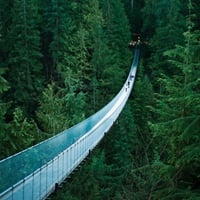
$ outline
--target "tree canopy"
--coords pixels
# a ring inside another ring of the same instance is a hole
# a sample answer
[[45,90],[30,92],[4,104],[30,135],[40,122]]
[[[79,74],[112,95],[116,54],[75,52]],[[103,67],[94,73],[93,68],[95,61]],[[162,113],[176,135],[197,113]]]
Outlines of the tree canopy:
[[141,41],[140,48],[141,52],[140,63],[133,92],[124,110],[116,123],[81,169],[52,199],[117,199],[160,199],[188,199],[192,200],[200,198],[199,184],[200,152],[200,97],[199,93],[200,83],[199,57],[200,47],[200,16],[199,0],[143,0],[139,1],[129,0],[50,0],[0,0],[0,158],[3,159],[52,136],[72,126],[94,113],[112,99],[121,87],[127,75],[134,53],[128,49],[129,42],[140,37]]

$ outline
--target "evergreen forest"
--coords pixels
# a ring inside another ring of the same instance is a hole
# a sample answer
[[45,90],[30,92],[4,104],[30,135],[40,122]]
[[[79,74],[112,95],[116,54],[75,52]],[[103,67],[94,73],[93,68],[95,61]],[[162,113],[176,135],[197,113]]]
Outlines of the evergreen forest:
[[119,118],[110,131],[70,180],[63,184],[61,189],[51,195],[51,199],[56,200],[184,200],[200,200],[200,51],[200,7],[199,0],[32,0],[0,0],[0,160],[10,156],[42,141],[76,124],[97,111],[105,105],[117,94],[124,82],[130,69],[133,53],[128,47],[129,41],[140,39],[140,64],[132,94]]

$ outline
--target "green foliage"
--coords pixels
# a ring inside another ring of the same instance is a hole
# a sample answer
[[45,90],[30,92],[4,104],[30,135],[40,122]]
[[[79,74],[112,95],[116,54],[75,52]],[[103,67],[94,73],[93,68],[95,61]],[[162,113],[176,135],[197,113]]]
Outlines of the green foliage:
[[[93,78],[90,84],[90,88],[93,90],[89,93],[93,93],[92,94],[89,100],[89,101],[93,103],[92,106],[93,113],[104,105],[105,105],[105,95],[109,96],[109,91],[105,91],[108,90],[109,86],[109,81],[106,86],[105,83],[105,79],[104,72],[108,65],[109,67],[111,51],[109,49],[104,37],[103,36],[103,32],[102,28],[99,28],[99,29],[96,34],[97,34],[93,46],[94,44],[94,49],[91,61],[91,64],[93,68]],[[110,99],[107,96],[106,97],[106,99]]]
[[[185,29],[185,21],[182,12],[181,8],[181,4],[179,0],[173,1],[168,1],[164,0],[160,1],[152,0],[146,2],[144,9],[144,15],[147,19],[145,20],[143,28],[145,30],[142,32],[150,31],[147,37],[148,43],[152,49],[151,57],[146,67],[150,68],[152,73],[151,78],[154,83],[153,87],[157,90],[161,90],[158,82],[157,82],[159,78],[161,73],[167,74],[169,75],[174,72],[174,69],[170,66],[168,62],[164,56],[163,53],[168,49],[174,48],[175,45],[183,44],[184,39],[182,34]],[[146,30],[149,29],[151,30]]]
[[55,86],[53,85],[48,85],[47,89],[45,90],[44,91],[41,99],[39,108],[37,112],[37,116],[38,120],[40,123],[44,132],[50,134],[50,136],[54,135],[60,131],[64,130],[67,127],[68,123],[66,118],[65,111],[63,108],[65,107],[65,100],[59,96],[59,92],[56,92],[55,90]]
[[4,94],[3,93],[9,89],[9,85],[6,79],[2,76],[5,72],[5,69],[4,71],[1,67],[0,70],[0,86],[1,84],[0,91],[0,95]]
[[2,63],[6,62],[7,56],[8,47],[10,43],[9,39],[7,38],[8,30],[9,25],[10,27],[12,15],[11,14],[11,10],[13,6],[13,0],[9,0],[5,1],[4,0],[0,0],[0,60],[1,64],[0,65],[2,65]]
[[122,82],[126,76],[128,67],[130,64],[130,53],[128,50],[127,45],[130,40],[130,29],[127,18],[125,14],[125,10],[121,1],[114,1],[100,0],[100,6],[102,11],[103,17],[103,39],[104,45],[102,50],[104,51],[100,55],[104,56],[101,62],[102,64],[101,69],[97,69],[101,74],[100,83],[99,87],[103,93],[101,93],[101,97],[107,97],[110,99],[118,92],[121,87]]
[[[0,139],[1,139],[0,141],[2,141],[4,140],[2,140],[4,136],[6,133],[7,125],[5,121],[5,117],[9,106],[10,105],[2,100],[2,95],[5,94],[3,93],[9,89],[9,87],[8,82],[5,80],[3,76],[4,70],[3,71],[1,67],[0,69],[0,86],[1,84],[0,91]],[[2,142],[1,142],[0,153],[0,158],[1,158],[5,156],[3,150],[3,146]]]
[[59,193],[52,199],[80,199],[87,199],[91,200],[96,199],[94,200],[106,199],[110,198],[111,193],[110,192],[112,184],[113,179],[111,178],[112,170],[111,166],[107,165],[105,162],[105,155],[104,151],[96,151],[94,156],[93,154],[92,158],[88,161],[88,164],[81,167],[79,172],[75,175],[71,181],[65,185],[66,189],[63,193]]
[[9,69],[9,73],[7,73],[7,80],[12,83],[11,88],[7,96],[14,104],[14,106],[19,105],[23,108],[24,112],[31,113],[34,109],[36,102],[37,96],[39,91],[41,91],[42,85],[43,80],[41,76],[41,65],[40,61],[41,57],[40,46],[40,33],[38,29],[38,8],[37,1],[29,0],[24,1],[20,0],[13,1],[12,16],[12,21],[10,26],[8,35],[9,41],[9,50],[7,63]]
[[84,94],[80,93],[76,95],[73,91],[74,90],[68,90],[70,91],[60,89],[58,91],[54,83],[53,85],[48,85],[48,86],[44,91],[41,99],[39,103],[39,107],[37,111],[37,119],[42,128],[42,129],[45,133],[49,137],[58,133],[68,128],[76,123],[77,123],[84,119],[84,112],[83,114],[82,110],[84,107]]
[[162,179],[160,186],[155,193],[155,198],[162,199],[171,199],[175,198],[180,199],[199,198],[200,192],[196,186],[199,182],[198,169],[200,164],[198,159],[200,155],[199,142],[200,119],[199,115],[200,111],[199,90],[199,71],[198,66],[199,60],[196,56],[199,51],[198,39],[200,35],[198,31],[191,32],[190,29],[184,34],[185,38],[185,45],[183,46],[177,45],[175,49],[166,51],[165,55],[169,57],[171,64],[178,74],[172,74],[171,77],[164,76],[160,79],[163,90],[161,94],[158,95],[157,105],[155,111],[158,117],[158,122],[151,126],[155,139],[154,144],[157,148],[158,155],[159,155],[158,159],[164,164],[161,168],[160,174],[166,168],[162,167],[166,165],[173,169],[173,173],[168,169],[166,169],[165,174]]
[[130,40],[130,29],[129,25],[128,20],[125,14],[125,10],[123,5],[120,0],[115,1],[113,0],[109,1],[101,0],[101,5],[104,18],[105,27],[104,27],[107,40],[108,40],[108,45],[113,51],[114,56],[116,56],[115,59],[115,65],[122,69],[120,70],[124,70],[124,64],[126,67],[127,63],[127,60],[130,59],[130,55],[128,51],[127,45]]
[[[0,159],[24,149],[77,123],[104,105],[118,92],[127,74],[131,55],[127,48],[131,36],[129,22],[134,31],[143,32],[142,39],[145,38],[150,46],[149,58],[144,58],[144,68],[140,69],[133,94],[122,115],[109,134],[99,147],[106,150],[97,152],[66,187],[66,192],[58,194],[58,199],[169,199],[199,199],[199,192],[199,126],[200,122],[199,69],[199,11],[198,0],[180,2],[180,0],[147,0],[141,1],[99,0],[72,0],[68,2],[64,0],[10,0],[6,1],[0,0],[0,130]],[[129,17],[128,21],[124,7],[124,3]],[[44,80],[47,85],[45,90],[43,84]],[[32,117],[37,121],[37,127]],[[187,2],[189,7],[188,14]]]
[[34,121],[30,120],[30,121],[26,118],[25,118],[23,113],[21,109],[20,108],[16,108],[13,114],[13,119],[8,123],[10,124],[6,124],[5,129],[2,133],[1,131],[0,139],[1,143],[0,148],[0,152],[1,158],[18,152],[34,144],[35,141],[38,137],[39,131]]
[[[90,1],[78,4],[74,0],[72,8],[74,12],[79,11],[76,16],[71,16],[76,20],[79,25],[79,29],[72,26],[70,31],[74,30],[73,35],[68,35],[68,44],[66,56],[67,58],[68,67],[66,71],[68,75],[65,81],[67,88],[73,88],[78,91],[77,85],[84,86],[81,90],[85,92],[87,98],[93,101],[93,108],[97,105],[104,105],[107,100],[115,94],[121,86],[122,81],[126,71],[126,65],[131,63],[125,59],[130,55],[127,49],[127,44],[129,40],[129,30],[128,23],[123,6],[120,1],[115,2],[101,1],[100,3],[103,13],[104,23],[104,27],[102,27],[102,18],[101,13],[99,13],[97,1]],[[123,197],[120,193],[123,189],[123,183],[126,183],[128,175],[128,169],[131,165],[131,153],[132,145],[127,142],[132,138],[132,132],[126,136],[126,132],[130,130],[125,122],[129,124],[127,119],[132,115],[127,109],[128,117],[124,117],[124,121],[120,123],[120,130],[116,137],[112,137],[112,143],[109,139],[106,145],[114,147],[113,149],[109,147],[107,148],[105,157],[100,153],[97,158],[92,158],[92,163],[86,167],[85,171],[81,171],[76,180],[73,179],[71,184],[67,185],[68,191],[66,195],[59,196],[58,198],[93,199],[106,199],[110,198],[119,199]],[[105,12],[110,8],[113,10],[116,17],[108,16]],[[107,165],[106,162],[111,163],[112,159],[118,163],[112,166]],[[120,171],[125,169],[124,175],[120,175]],[[87,108],[92,107],[89,104]],[[81,20],[80,14],[83,16]],[[73,105],[72,101],[69,105]],[[122,161],[121,157],[125,157]],[[76,74],[79,74],[78,79]],[[120,139],[118,142],[116,138]],[[126,166],[124,168],[124,161]]]
[[132,112],[127,120],[130,124],[125,125],[129,127],[134,126],[130,130],[126,131],[125,135],[132,134],[132,140],[128,139],[128,142],[131,147],[131,161],[130,165],[128,169],[129,171],[127,181],[127,187],[125,187],[127,198],[134,199],[146,199],[151,198],[151,191],[155,186],[157,184],[155,179],[156,175],[154,170],[151,166],[152,156],[153,152],[152,139],[152,135],[148,125],[148,123],[152,118],[152,113],[149,107],[154,104],[154,99],[152,86],[148,77],[144,74],[144,70],[142,64],[139,69],[136,82],[134,88],[133,93],[133,97],[131,100],[131,106]]
[[69,119],[70,124],[69,124],[70,126],[74,125],[78,123],[84,119],[85,119],[85,110],[84,112],[86,104],[85,99],[85,94],[83,92],[75,93],[75,91],[71,89],[72,90],[66,91],[65,91],[66,93],[65,98],[67,102],[66,109],[67,107],[67,114],[66,118]]
[[[45,20],[47,24],[44,28],[44,30],[49,36],[50,41],[47,42],[49,42],[47,48],[50,54],[51,59],[52,63],[49,64],[48,58],[49,57],[45,58],[45,64],[47,61],[48,66],[47,66],[50,73],[51,74],[50,79],[53,81],[57,81],[57,84],[62,85],[63,81],[62,77],[63,69],[59,66],[63,66],[67,63],[65,63],[66,57],[65,52],[68,44],[67,41],[67,34],[71,34],[67,29],[67,28],[71,29],[72,28],[68,25],[69,17],[67,13],[67,7],[68,9],[67,3],[63,0],[56,0],[50,2],[48,1],[44,4],[45,8],[44,13],[45,18],[43,19]],[[42,38],[46,41],[48,39]]]
[[137,1],[131,0],[124,0],[124,4],[126,9],[126,11],[129,21],[131,28],[131,32],[134,33],[140,33],[141,31],[142,25],[145,20],[141,17],[141,10],[144,6],[144,0]]

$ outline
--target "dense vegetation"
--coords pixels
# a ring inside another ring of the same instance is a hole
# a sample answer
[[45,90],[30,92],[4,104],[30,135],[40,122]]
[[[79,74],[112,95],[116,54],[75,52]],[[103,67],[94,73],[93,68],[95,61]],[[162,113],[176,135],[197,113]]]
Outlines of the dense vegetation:
[[200,69],[200,13],[199,0],[142,0],[138,1],[128,0],[51,0],[0,0],[0,160],[48,138],[80,121],[96,111],[108,102],[119,90],[129,70],[132,54],[127,47],[129,41],[136,38],[139,33],[143,42],[141,46],[141,60],[134,90],[119,120],[87,161],[71,181],[66,183],[60,191],[51,198],[73,200],[86,199],[90,200],[112,199],[155,200],[166,199],[200,199],[200,176]]

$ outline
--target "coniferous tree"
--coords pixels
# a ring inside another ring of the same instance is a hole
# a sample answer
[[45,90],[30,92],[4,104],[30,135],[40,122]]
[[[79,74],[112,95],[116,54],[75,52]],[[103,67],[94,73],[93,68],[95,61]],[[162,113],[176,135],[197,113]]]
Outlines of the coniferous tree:
[[[48,24],[43,29],[43,34],[47,35],[49,39],[44,39],[44,49],[48,49],[49,52],[45,54],[44,63],[48,72],[46,76],[55,82],[53,88],[49,87],[44,92],[43,98],[40,102],[40,107],[37,114],[39,122],[42,122],[45,132],[53,131],[54,134],[71,126],[81,121],[85,116],[84,106],[85,104],[85,96],[83,93],[83,87],[84,81],[80,80],[85,76],[79,71],[79,68],[85,68],[87,62],[86,57],[84,31],[78,31],[79,27],[76,25],[76,21],[71,19],[77,14],[73,2],[68,3],[62,0],[58,0],[50,2],[44,2],[44,20]],[[54,101],[58,102],[52,107],[46,106],[46,101],[53,103]],[[52,57],[50,63],[49,61],[48,56]],[[57,116],[54,121],[55,111]],[[54,124],[52,128],[52,124]]]
[[[151,56],[148,63],[147,70],[150,75],[151,73],[151,80],[158,84],[154,84],[154,88],[159,89],[159,83],[157,83],[161,73],[167,74],[171,74],[173,69],[169,67],[168,63],[163,56],[164,51],[170,48],[172,48],[177,44],[183,44],[183,39],[182,35],[185,26],[184,19],[181,8],[181,4],[179,0],[173,1],[169,1],[163,0],[158,2],[155,0],[146,1],[143,11],[145,19],[143,27],[143,32],[148,32],[147,40],[152,49],[151,52]],[[150,31],[148,29],[151,27]]]
[[[188,31],[184,34],[185,38],[185,45],[178,45],[175,49],[166,51],[165,55],[169,57],[171,65],[179,72],[172,75],[172,77],[165,76],[161,78],[161,82],[164,88],[162,94],[158,97],[157,106],[155,111],[159,117],[158,122],[152,126],[155,139],[156,152],[157,158],[157,167],[158,171],[157,176],[159,185],[153,194],[154,198],[160,199],[164,198],[173,199],[181,199],[185,198],[190,199],[198,199],[200,196],[200,192],[197,187],[199,180],[198,174],[199,162],[199,129],[200,131],[199,122],[199,84],[198,78],[199,76],[199,71],[198,67],[199,59],[197,55],[199,51],[198,41],[200,37],[199,30],[192,29],[191,18],[191,13],[189,16]],[[191,1],[189,1],[189,12],[192,7]]]
[[[62,0],[56,0],[50,2],[50,11],[49,15],[47,19],[47,31],[50,32],[51,36],[51,40],[48,47],[51,54],[52,63],[50,65],[52,66],[49,66],[51,73],[54,77],[51,77],[51,81],[52,80],[56,81],[58,85],[63,85],[64,80],[63,79],[62,72],[66,70],[59,66],[64,66],[66,57],[65,54],[66,47],[68,44],[66,34],[70,34],[67,30],[68,26],[67,22],[68,18],[68,7],[66,1]],[[48,3],[49,5],[49,0]]]
[[[80,86],[79,90],[83,92],[86,96],[86,101],[88,105],[88,111],[91,111],[88,114],[94,113],[95,104],[97,103],[96,99],[97,99],[96,95],[98,94],[97,90],[98,80],[97,74],[99,70],[102,70],[103,66],[98,69],[95,65],[99,62],[95,60],[93,54],[95,56],[101,52],[101,46],[99,46],[101,42],[100,38],[102,38],[102,21],[103,21],[101,12],[99,8],[99,4],[97,0],[93,0],[91,1],[86,1],[82,2],[78,1],[73,1],[72,6],[73,12],[75,13],[72,18],[76,25],[74,28],[73,34],[69,35],[70,39],[70,43],[72,42],[73,47],[68,48],[69,50],[69,57],[73,59],[76,63],[72,68],[78,75],[80,82]],[[103,58],[98,57],[100,63]],[[70,51],[74,51],[73,55]]]
[[[113,1],[101,0],[100,3],[103,14],[104,20],[104,27],[105,37],[107,40],[107,44],[110,50],[110,60],[112,61],[109,66],[105,68],[104,73],[104,80],[105,82],[109,78],[110,85],[113,90],[114,95],[120,88],[121,86],[121,82],[125,77],[126,72],[127,74],[127,70],[126,66],[129,66],[130,62],[129,63],[130,57],[130,53],[128,50],[127,45],[130,40],[130,29],[129,25],[128,20],[125,14],[125,10],[123,5],[121,1]],[[112,72],[114,71],[115,73]]]
[[83,17],[82,23],[85,30],[87,30],[86,34],[86,38],[85,42],[87,50],[87,59],[89,63],[89,67],[85,74],[87,73],[88,75],[88,80],[86,80],[87,85],[86,85],[88,93],[88,96],[87,101],[91,107],[89,107],[90,113],[94,113],[96,105],[98,105],[98,98],[101,96],[96,96],[100,93],[99,88],[99,73],[103,71],[103,68],[106,66],[98,65],[106,57],[101,57],[100,54],[102,54],[103,48],[102,50],[103,46],[102,44],[105,40],[103,38],[103,32],[102,28],[103,24],[103,18],[102,13],[99,7],[99,1],[97,0],[93,0],[91,1],[87,1],[83,3],[82,4],[82,9]]
[[131,29],[132,34],[140,34],[141,32],[142,25],[143,23],[143,19],[141,14],[143,6],[144,6],[144,0],[139,1],[129,0],[124,0],[124,3],[127,15],[130,23]]
[[50,136],[57,134],[60,131],[64,130],[68,125],[69,124],[66,118],[65,108],[64,110],[63,108],[65,107],[65,103],[64,99],[60,98],[59,93],[60,92],[55,92],[55,85],[48,85],[47,89],[45,90],[44,91],[39,103],[39,107],[37,111],[37,116],[39,123],[41,126],[43,131]]
[[[133,160],[132,155],[134,147],[133,144],[135,129],[132,118],[132,108],[130,103],[127,103],[126,108],[125,106],[124,110],[114,126],[111,130],[111,132],[105,139],[105,145],[107,156],[106,158],[108,163],[112,166],[113,169],[112,180],[114,180],[111,187],[111,193],[110,195],[114,196],[114,199],[129,199],[131,196],[131,192],[129,189],[130,179],[129,179],[132,167],[133,167]],[[112,148],[109,147],[112,146]]]
[[154,188],[155,178],[154,172],[151,167],[152,161],[153,148],[152,143],[152,134],[149,127],[148,123],[152,120],[153,115],[149,107],[154,105],[154,101],[153,90],[152,85],[148,77],[144,72],[145,72],[142,65],[140,66],[136,82],[134,87],[133,96],[133,122],[135,129],[132,145],[133,145],[132,157],[133,161],[133,166],[132,166],[129,179],[132,191],[132,195],[134,199],[151,199],[151,190]]
[[100,34],[96,36],[96,39],[94,45],[94,50],[93,55],[91,61],[94,71],[93,80],[92,78],[91,87],[93,88],[91,100],[93,103],[93,109],[97,109],[103,107],[105,104],[113,95],[110,91],[110,82],[108,79],[108,75],[106,71],[108,67],[109,68],[113,65],[112,52],[108,46],[107,44],[107,40],[105,39],[104,34],[102,29],[100,29]]
[[53,83],[52,85],[48,85],[48,86],[44,91],[39,103],[39,107],[37,111],[37,120],[40,124],[41,128],[45,134],[44,138],[47,138],[60,132],[79,122],[85,118],[84,114],[82,111],[84,107],[84,94],[80,93],[76,95],[72,89],[71,90],[61,89],[60,87],[58,91],[57,87]]
[[4,79],[3,75],[3,71],[1,67],[0,68],[0,86],[1,84],[0,91],[0,139],[1,143],[0,148],[0,159],[4,157],[6,155],[4,149],[5,147],[3,143],[4,138],[6,134],[7,126],[5,118],[8,108],[9,104],[3,101],[2,98],[3,93],[8,90],[9,86],[7,81]]
[[11,20],[12,16],[11,11],[13,5],[13,1],[11,0],[6,1],[2,0],[0,0],[0,62],[2,67],[4,66],[7,58],[9,46],[9,45],[13,43],[8,39],[8,28],[10,25],[11,24]]
[[50,83],[54,80],[54,76],[55,69],[53,69],[53,61],[49,47],[53,37],[51,29],[52,28],[49,21],[51,19],[52,7],[52,2],[47,0],[42,0],[40,6],[41,4],[40,14],[41,12],[41,51],[43,56],[41,60],[42,60],[43,68],[43,73],[45,77],[45,82]]
[[30,114],[35,108],[37,100],[37,97],[42,88],[42,82],[41,71],[42,67],[40,61],[41,56],[40,49],[40,37],[38,29],[38,6],[37,1],[29,0],[17,0],[13,2],[12,17],[12,22],[10,26],[9,37],[10,42],[8,60],[7,62],[9,70],[9,73],[7,73],[7,78],[12,84],[7,96],[13,102],[14,106],[22,106],[24,111]]
[[20,108],[16,108],[13,113],[13,120],[9,122],[7,132],[4,138],[5,146],[4,144],[5,151],[6,149],[7,156],[23,150],[38,142],[39,136],[39,132],[40,132],[35,123],[33,120],[29,120],[25,117],[24,116],[23,112]]
[[21,109],[20,108],[16,108],[13,113],[13,120],[8,123],[6,123],[4,117],[6,113],[6,105],[0,104],[1,114],[0,120],[6,124],[1,124],[2,126],[0,127],[1,131],[0,137],[1,141],[0,150],[0,158],[8,157],[9,156],[25,149],[38,142],[40,138],[39,136],[39,132],[40,132],[35,123],[33,120],[28,120],[24,115]]
[[[52,197],[54,200],[59,199],[66,199],[66,200],[70,199],[74,200],[87,199],[93,200],[93,199],[97,200],[106,199],[112,198],[111,192],[112,176],[111,178],[112,172],[112,167],[106,164],[105,159],[105,155],[104,151],[101,151],[97,150],[94,154],[84,166],[77,173],[74,177],[71,182],[67,183],[66,187],[68,187],[62,193],[58,193],[56,196]],[[112,191],[113,193],[116,191]]]

